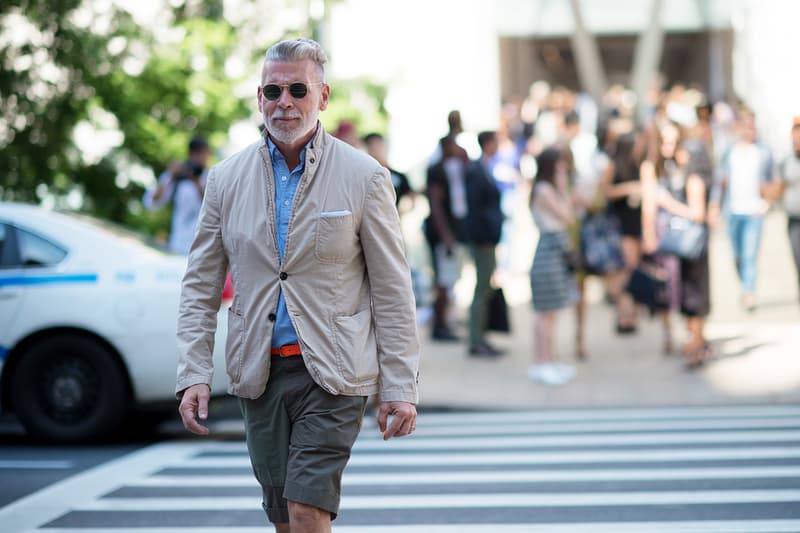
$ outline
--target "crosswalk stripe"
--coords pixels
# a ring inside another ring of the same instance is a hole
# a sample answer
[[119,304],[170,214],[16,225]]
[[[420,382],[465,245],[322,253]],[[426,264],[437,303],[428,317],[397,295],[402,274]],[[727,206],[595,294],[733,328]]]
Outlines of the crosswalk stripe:
[[[749,449],[727,448],[711,448],[676,450],[616,450],[553,452],[505,452],[501,454],[494,452],[477,453],[425,454],[354,454],[348,464],[354,466],[442,466],[446,465],[551,464],[603,463],[612,462],[668,462],[714,460],[736,460],[781,458],[786,459],[800,458],[800,449],[785,447],[754,447]],[[222,468],[247,468],[251,467],[249,458],[243,455],[230,457],[197,457],[188,462],[171,466],[175,468],[207,469]]]
[[800,406],[729,406],[707,407],[662,408],[578,409],[560,410],[492,411],[472,413],[425,413],[419,415],[437,426],[479,423],[488,425],[497,424],[537,422],[582,422],[639,420],[692,419],[707,419],[711,420],[748,418],[788,417],[797,420],[800,416]]
[[73,468],[75,464],[71,461],[63,460],[0,460],[0,469],[66,469]]
[[[453,450],[490,448],[494,449],[528,447],[559,447],[578,446],[591,447],[613,445],[623,446],[719,443],[729,444],[738,443],[787,442],[800,442],[800,431],[779,431],[739,432],[732,431],[708,433],[677,433],[602,435],[542,436],[508,437],[475,437],[468,439],[458,438],[400,439],[393,445],[395,450],[405,450],[448,449]],[[386,449],[386,442],[378,440],[359,440],[353,449],[361,451]]]
[[[797,533],[800,529],[800,520],[759,520],[711,521],[634,522],[608,522],[541,524],[419,525],[369,526],[334,526],[335,533],[529,533],[674,533],[678,531],[683,533]],[[220,528],[216,527],[164,528],[104,528],[103,533],[220,533]],[[224,533],[263,533],[269,529],[263,527],[237,527],[225,526]],[[36,533],[87,533],[88,529],[80,528],[48,528],[36,530]]]
[[[520,435],[617,433],[621,434],[696,430],[701,433],[716,430],[745,430],[796,429],[800,428],[800,417],[764,418],[705,420],[664,420],[572,422],[547,423],[522,422],[511,424],[492,424],[489,428],[482,424],[440,425],[421,414],[413,438],[417,440],[430,437],[483,436],[489,433],[493,435]],[[382,440],[382,436],[374,425],[367,427],[366,423],[359,440]],[[220,442],[216,447],[219,451],[245,449],[244,444],[240,442]]]
[[[480,484],[501,483],[564,482],[637,481],[704,480],[725,479],[800,478],[800,467],[781,466],[777,467],[705,468],[677,469],[636,469],[561,471],[527,471],[425,472],[395,473],[345,473],[342,480],[343,486],[388,485]],[[199,486],[216,487],[254,487],[253,475],[209,476],[170,476],[156,475],[130,482],[126,486],[147,487],[195,487]]]
[[[368,496],[342,496],[340,510],[360,509],[393,509],[529,507],[618,506],[653,505],[693,505],[714,503],[721,504],[780,502],[800,503],[800,490],[790,489],[765,490],[671,491],[643,492],[585,493],[550,494],[528,493],[445,494]],[[158,498],[123,498],[101,499],[79,505],[75,510],[86,511],[189,511],[193,510],[212,511],[257,509],[261,502],[261,498],[239,497]]]

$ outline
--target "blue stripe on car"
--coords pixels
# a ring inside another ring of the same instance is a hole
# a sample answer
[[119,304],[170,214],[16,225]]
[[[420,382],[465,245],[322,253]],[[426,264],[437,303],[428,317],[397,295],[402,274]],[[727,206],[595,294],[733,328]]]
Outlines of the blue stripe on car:
[[55,275],[28,275],[0,276],[0,287],[9,286],[24,286],[46,284],[83,283],[95,283],[98,279],[98,274],[57,274]]

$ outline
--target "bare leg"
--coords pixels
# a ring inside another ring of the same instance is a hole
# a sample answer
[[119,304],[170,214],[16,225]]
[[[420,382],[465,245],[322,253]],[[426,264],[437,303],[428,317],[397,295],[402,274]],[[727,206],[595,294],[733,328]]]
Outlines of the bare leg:
[[329,512],[312,506],[296,502],[289,501],[288,506],[291,528],[291,533],[331,533],[331,518]]
[[670,310],[665,310],[660,312],[662,324],[663,332],[663,354],[668,355],[672,353],[673,348],[672,344],[671,323]]
[[578,300],[575,307],[576,335],[575,338],[576,344],[575,349],[576,357],[581,360],[585,359],[587,356],[585,348],[585,322],[586,316],[585,293],[585,277],[581,277],[578,283]]

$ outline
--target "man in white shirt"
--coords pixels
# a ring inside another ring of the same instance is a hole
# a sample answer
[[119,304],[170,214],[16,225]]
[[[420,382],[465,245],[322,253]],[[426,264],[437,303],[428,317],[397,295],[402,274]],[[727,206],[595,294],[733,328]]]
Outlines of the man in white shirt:
[[712,224],[719,214],[722,204],[727,215],[727,224],[736,263],[737,270],[742,286],[742,303],[745,308],[752,311],[755,306],[756,266],[764,215],[770,206],[764,198],[765,192],[773,180],[773,167],[772,156],[768,148],[757,140],[754,114],[744,111],[740,117],[738,138],[723,157],[715,185],[712,189],[709,208],[709,219]]
[[159,176],[157,187],[146,192],[143,198],[143,204],[147,210],[155,210],[171,203],[173,208],[168,248],[176,254],[187,255],[194,236],[204,192],[207,166],[210,155],[210,147],[205,139],[199,136],[193,138],[189,144],[189,154],[187,160],[178,165],[172,165]]

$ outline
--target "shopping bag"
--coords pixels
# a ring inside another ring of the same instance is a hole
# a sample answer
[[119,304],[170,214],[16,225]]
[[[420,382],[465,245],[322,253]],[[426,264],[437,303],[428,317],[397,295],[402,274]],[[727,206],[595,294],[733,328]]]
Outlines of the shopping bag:
[[618,221],[615,217],[606,213],[597,213],[589,215],[582,221],[580,235],[581,251],[583,266],[587,273],[600,275],[621,270],[624,266],[624,259],[621,247],[621,234]]
[[635,301],[654,310],[660,310],[669,308],[669,297],[667,281],[668,276],[666,270],[655,263],[647,262],[642,262],[632,273],[629,281],[626,290]]
[[492,290],[488,303],[488,314],[487,329],[493,331],[506,333],[510,333],[510,323],[508,313],[508,308],[502,288],[496,288]]

